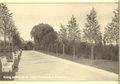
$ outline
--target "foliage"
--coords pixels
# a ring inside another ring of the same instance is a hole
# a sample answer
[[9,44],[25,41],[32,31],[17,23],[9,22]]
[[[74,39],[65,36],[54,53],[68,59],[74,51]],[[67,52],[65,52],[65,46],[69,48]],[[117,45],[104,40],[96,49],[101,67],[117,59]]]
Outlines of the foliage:
[[34,48],[34,43],[31,41],[25,41],[23,44],[23,48],[21,49],[28,50],[33,50]]
[[73,41],[73,44],[76,40],[80,39],[80,31],[76,20],[76,16],[75,18],[73,14],[71,18],[69,22],[68,20],[68,26],[67,24],[68,30],[68,37],[69,41]]
[[13,46],[16,46],[21,47],[21,43],[22,44],[20,36],[18,32],[16,32],[12,37],[12,42]]
[[65,44],[67,40],[67,28],[65,28],[65,26],[61,24],[60,28],[61,26],[61,28],[59,32],[58,31],[58,35],[59,37],[58,36],[59,41],[60,41]]
[[[3,51],[8,51],[8,47],[12,46],[10,47],[15,48],[15,46],[20,47],[21,41],[21,39],[18,32],[16,27],[12,18],[12,12],[11,14],[7,6],[5,5],[7,4],[0,3],[0,32],[1,36],[5,37],[4,38],[3,47]],[[8,37],[8,41],[7,39]]]
[[110,24],[109,22],[107,26],[105,29],[104,40],[108,43],[112,44],[112,43],[116,42],[116,44],[118,44],[119,34],[119,15],[118,17],[119,13],[118,15],[118,10],[114,11],[113,10],[114,16],[113,18],[112,16],[112,20]]
[[2,3],[0,5],[0,29],[1,31],[4,35],[4,39],[6,42],[6,34],[10,32],[8,32],[10,29],[11,19],[12,15],[11,17],[12,13],[10,13],[6,5]]
[[101,35],[100,29],[100,25],[98,23],[96,13],[94,9],[94,7],[90,12],[90,14],[87,14],[87,19],[86,17],[87,22],[85,24],[85,28],[83,29],[84,33],[84,38],[91,43],[100,43],[102,38]]
[[34,26],[31,31],[31,37],[33,38],[37,49],[43,49],[47,48],[47,47],[52,45],[55,41],[57,39],[57,35],[55,31],[53,30],[52,26],[49,26],[51,25],[40,23],[42,24],[36,25]]

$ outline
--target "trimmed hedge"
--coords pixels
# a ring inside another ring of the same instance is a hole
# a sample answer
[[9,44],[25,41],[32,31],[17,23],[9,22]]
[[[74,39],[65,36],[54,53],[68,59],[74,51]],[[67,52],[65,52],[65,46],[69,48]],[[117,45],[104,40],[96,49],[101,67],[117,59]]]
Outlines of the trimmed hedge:
[[[98,44],[94,45],[94,59],[98,59],[113,60],[118,60],[119,58],[119,49],[118,45],[105,45]],[[80,57],[85,58],[90,58],[91,52],[91,48],[90,44],[89,44],[85,42],[80,42],[82,43],[77,43],[75,44],[76,48],[76,57],[78,58],[82,58]],[[68,42],[69,43],[65,44],[65,54],[69,55],[73,55],[73,44]],[[53,45],[53,48],[55,48],[49,51],[52,52],[56,52],[56,48],[57,50],[57,52],[61,54],[62,54],[62,48],[63,50],[62,45],[62,43],[58,43],[60,44],[56,46],[57,45]]]

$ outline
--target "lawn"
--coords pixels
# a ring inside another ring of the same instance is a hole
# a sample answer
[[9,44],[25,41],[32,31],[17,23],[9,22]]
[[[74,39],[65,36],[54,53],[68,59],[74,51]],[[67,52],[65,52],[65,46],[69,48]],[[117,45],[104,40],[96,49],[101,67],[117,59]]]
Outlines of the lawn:
[[108,71],[118,74],[119,72],[119,62],[118,61],[106,60],[101,59],[97,60],[94,60],[92,64],[91,65],[91,60],[90,59],[78,58],[80,59],[77,58],[73,59],[73,57],[68,55],[65,55],[64,58],[62,54],[58,54],[50,52],[48,52],[38,51],[40,52],[54,56],[64,59],[72,61],[78,63],[90,66],[94,67]]
[[93,64],[90,63],[90,59],[80,59],[75,62],[77,62],[83,64],[84,64],[98,68],[108,71],[113,72],[117,74],[118,74],[119,68],[118,64],[120,63],[118,61],[104,60],[94,60]]

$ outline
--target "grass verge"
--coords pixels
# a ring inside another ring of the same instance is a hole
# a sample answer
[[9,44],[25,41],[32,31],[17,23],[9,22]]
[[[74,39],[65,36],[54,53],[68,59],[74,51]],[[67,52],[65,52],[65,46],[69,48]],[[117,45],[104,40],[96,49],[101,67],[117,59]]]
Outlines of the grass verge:
[[118,61],[106,60],[100,59],[96,60],[95,59],[91,65],[91,60],[90,59],[78,58],[74,58],[73,60],[73,57],[69,55],[62,56],[64,55],[60,54],[57,54],[52,52],[40,51],[38,52],[42,52],[42,53],[51,55],[57,57],[68,60],[78,63],[90,66],[94,67],[108,71],[118,74],[119,70],[119,62]]

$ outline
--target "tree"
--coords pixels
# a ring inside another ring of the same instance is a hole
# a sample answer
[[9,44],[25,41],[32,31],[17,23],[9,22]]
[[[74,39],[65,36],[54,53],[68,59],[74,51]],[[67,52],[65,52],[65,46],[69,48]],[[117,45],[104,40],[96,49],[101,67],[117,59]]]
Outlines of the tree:
[[50,47],[52,50],[52,47],[54,43],[57,38],[56,32],[54,31],[53,27],[47,24],[45,24],[41,23],[41,24],[36,25],[32,28],[31,32],[31,36],[34,40],[35,46],[36,44],[36,49],[42,49],[42,50],[47,48],[49,50]]
[[97,44],[97,43],[101,43],[101,38],[100,25],[98,24],[96,12],[95,13],[94,7],[90,12],[90,14],[87,14],[87,19],[86,17],[87,22],[85,24],[85,28],[83,29],[84,33],[84,37],[87,41],[91,43],[91,64],[94,57],[94,43]]
[[23,49],[26,50],[33,50],[34,48],[34,43],[31,41],[24,41],[23,44]]
[[62,42],[63,48],[63,57],[65,53],[65,46],[67,39],[67,28],[65,28],[65,26],[61,24],[60,28],[61,26],[61,28],[58,34],[59,34],[59,41]]
[[4,54],[5,52],[6,44],[6,40],[8,33],[8,32],[10,29],[10,25],[9,24],[11,21],[12,17],[12,13],[10,13],[6,5],[2,3],[0,5],[0,29],[3,34],[4,38]]
[[16,32],[16,28],[14,22],[12,18],[12,12],[11,14],[9,10],[6,5],[7,4],[0,3],[0,31],[4,38],[4,47],[2,49],[5,55],[6,55],[6,52],[4,52],[8,50],[9,52],[10,50],[10,54],[12,50],[13,52],[13,49],[16,51],[15,47],[20,47],[20,45],[21,41],[19,40],[21,40],[19,34],[17,30]]
[[112,44],[112,43],[116,42],[116,44],[118,44],[119,34],[119,15],[118,17],[119,13],[118,15],[118,10],[114,11],[113,10],[114,16],[113,18],[112,16],[112,20],[110,24],[109,22],[107,26],[105,29],[104,40],[108,43]]
[[68,40],[72,42],[73,44],[73,59],[75,56],[75,51],[76,53],[75,49],[75,45],[76,39],[77,41],[79,37],[80,39],[80,31],[77,23],[76,18],[73,14],[71,18],[69,22],[68,20],[68,26],[67,24],[68,30]]
[[21,42],[22,44],[20,36],[18,32],[15,32],[13,36],[12,35],[12,40],[13,46],[16,46],[21,47]]
[[12,13],[10,13],[6,5],[2,3],[0,5],[0,28],[2,31],[4,35],[4,47],[6,47],[6,36],[8,32],[9,28],[9,23],[11,19],[12,15],[11,17]]

